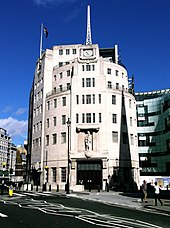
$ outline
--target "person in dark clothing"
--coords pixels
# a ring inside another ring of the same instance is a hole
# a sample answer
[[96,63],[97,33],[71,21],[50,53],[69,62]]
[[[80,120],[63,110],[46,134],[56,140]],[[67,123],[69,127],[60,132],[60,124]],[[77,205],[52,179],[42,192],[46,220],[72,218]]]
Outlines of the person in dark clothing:
[[143,203],[143,200],[146,204],[148,202],[147,199],[147,184],[145,180],[144,179],[142,186],[141,185],[142,195],[141,200]]

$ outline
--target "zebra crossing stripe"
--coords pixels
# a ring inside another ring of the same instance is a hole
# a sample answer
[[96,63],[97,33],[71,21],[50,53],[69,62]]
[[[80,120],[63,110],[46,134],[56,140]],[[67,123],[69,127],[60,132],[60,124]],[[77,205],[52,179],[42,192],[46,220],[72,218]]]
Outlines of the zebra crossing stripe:
[[0,213],[0,217],[9,217],[7,215]]

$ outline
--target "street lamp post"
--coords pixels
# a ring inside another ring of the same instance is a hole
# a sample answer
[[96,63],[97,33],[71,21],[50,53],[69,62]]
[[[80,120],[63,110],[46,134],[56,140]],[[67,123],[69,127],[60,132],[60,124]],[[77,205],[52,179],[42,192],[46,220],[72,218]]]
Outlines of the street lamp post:
[[68,132],[68,149],[67,153],[68,151],[67,160],[67,178],[66,193],[69,194],[70,192],[70,186],[68,185],[70,185],[69,181],[70,171],[70,130],[71,122],[69,117],[67,122]]

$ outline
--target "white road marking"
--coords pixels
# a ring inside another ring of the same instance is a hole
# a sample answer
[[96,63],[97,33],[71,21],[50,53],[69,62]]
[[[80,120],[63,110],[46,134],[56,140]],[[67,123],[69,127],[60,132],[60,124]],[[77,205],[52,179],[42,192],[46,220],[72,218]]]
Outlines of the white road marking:
[[0,217],[9,217],[7,215],[0,213]]

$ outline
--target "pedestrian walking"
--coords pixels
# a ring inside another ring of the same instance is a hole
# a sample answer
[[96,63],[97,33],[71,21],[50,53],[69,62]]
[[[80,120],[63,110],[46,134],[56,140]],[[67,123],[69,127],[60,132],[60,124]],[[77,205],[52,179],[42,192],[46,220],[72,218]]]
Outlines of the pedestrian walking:
[[142,195],[141,201],[147,203],[148,202],[147,199],[147,183],[144,179],[142,186],[141,185]]
[[160,198],[160,188],[161,190],[160,186],[157,185],[157,183],[156,181],[154,186],[155,194],[155,206],[157,206],[157,199],[160,203],[162,207],[163,203],[161,199]]

